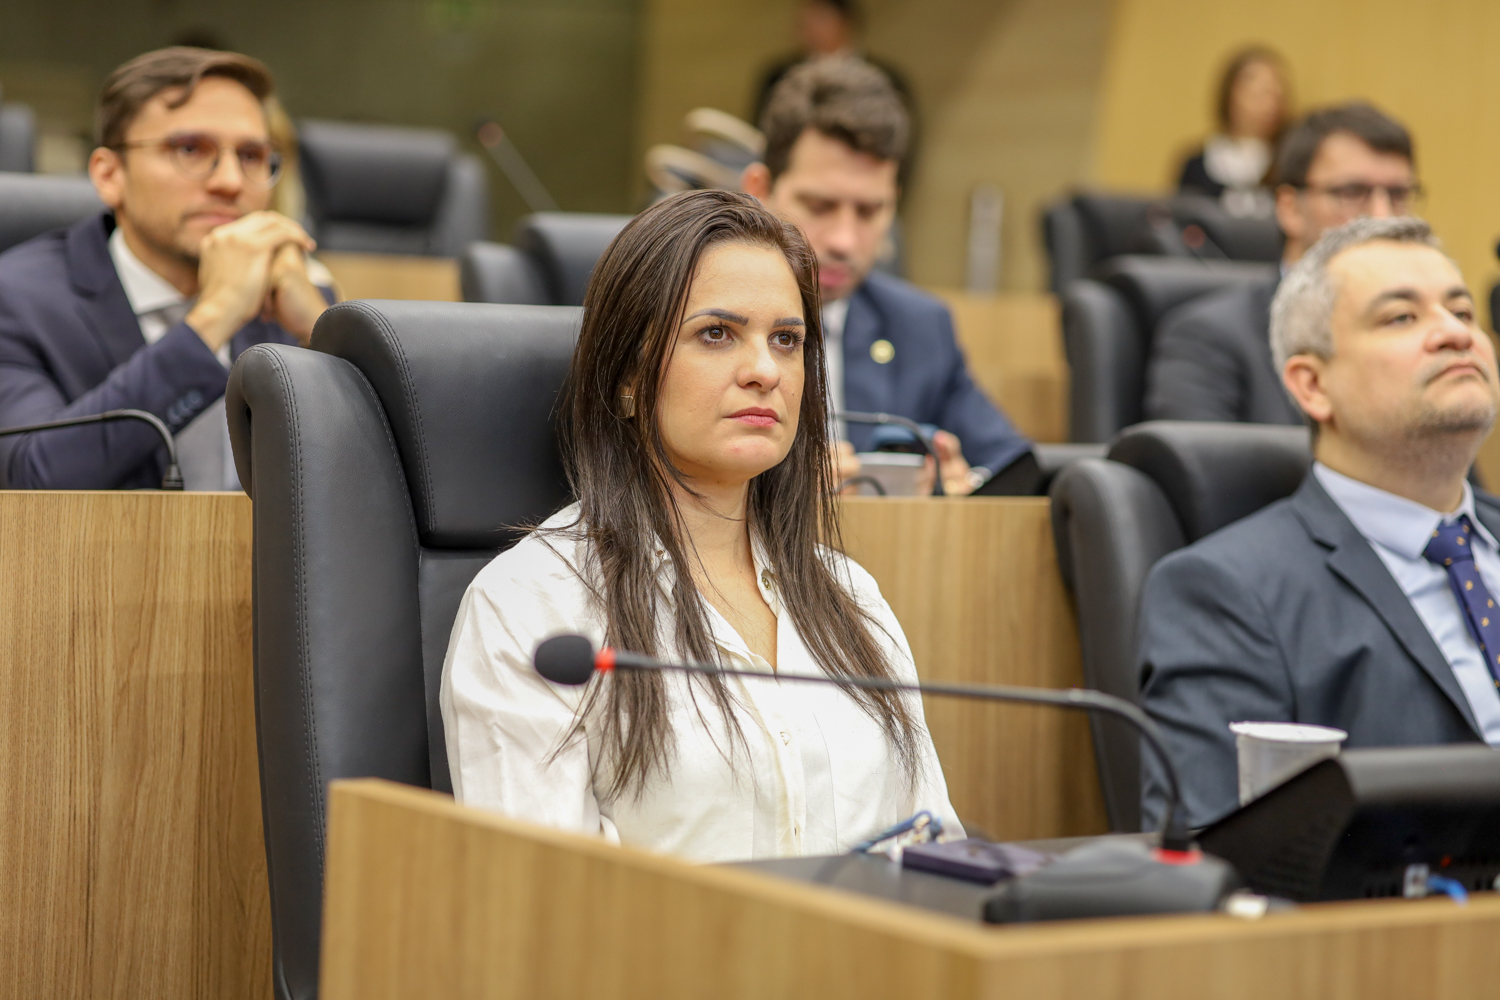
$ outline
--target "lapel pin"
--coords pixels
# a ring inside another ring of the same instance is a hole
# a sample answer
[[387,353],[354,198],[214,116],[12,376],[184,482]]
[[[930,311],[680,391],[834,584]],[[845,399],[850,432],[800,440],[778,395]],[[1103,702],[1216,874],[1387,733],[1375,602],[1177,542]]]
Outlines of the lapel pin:
[[870,356],[877,364],[887,364],[894,358],[895,350],[891,342],[885,339],[878,339],[872,343],[870,350]]

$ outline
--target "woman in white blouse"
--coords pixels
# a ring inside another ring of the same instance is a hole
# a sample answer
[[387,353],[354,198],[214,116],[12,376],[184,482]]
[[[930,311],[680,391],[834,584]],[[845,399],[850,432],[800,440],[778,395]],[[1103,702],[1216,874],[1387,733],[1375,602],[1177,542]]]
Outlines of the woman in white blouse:
[[[961,835],[917,697],[777,681],[777,672],[917,680],[909,646],[872,578],[839,551],[833,472],[828,463],[825,375],[815,259],[800,233],[742,194],[701,190],[666,199],[630,222],[605,253],[592,278],[561,412],[565,464],[577,503],[554,516],[479,573],[462,600],[443,671],[441,704],[455,794],[460,801],[536,822],[703,861],[836,853],[924,808]],[[583,689],[550,685],[531,666],[536,645],[557,633],[582,633],[599,645],[765,672],[766,680],[626,671],[594,679]]]

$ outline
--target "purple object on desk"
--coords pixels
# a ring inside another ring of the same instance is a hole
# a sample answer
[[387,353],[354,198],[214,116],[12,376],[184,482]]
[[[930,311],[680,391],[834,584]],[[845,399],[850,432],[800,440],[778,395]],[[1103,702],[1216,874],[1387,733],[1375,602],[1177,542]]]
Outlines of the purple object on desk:
[[1014,844],[991,843],[977,838],[941,843],[921,843],[906,847],[902,853],[902,867],[989,885],[1002,879],[1026,874],[1041,867],[1052,860],[1052,856]]

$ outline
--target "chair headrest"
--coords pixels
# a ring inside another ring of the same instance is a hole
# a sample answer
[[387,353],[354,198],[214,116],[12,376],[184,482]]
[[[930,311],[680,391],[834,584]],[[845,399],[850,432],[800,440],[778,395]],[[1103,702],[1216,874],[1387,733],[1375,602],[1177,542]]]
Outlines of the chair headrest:
[[450,165],[457,155],[456,139],[449,133],[438,130],[303,120],[299,126],[299,143],[310,214],[317,220],[346,220],[398,225],[426,225],[432,223],[445,189]]
[[47,232],[73,224],[105,210],[88,178],[0,172],[0,252]]
[[1234,286],[1269,280],[1276,275],[1276,265],[1241,261],[1204,261],[1192,258],[1153,256],[1124,256],[1105,262],[1098,270],[1098,278],[1121,292],[1130,303],[1145,330],[1153,331],[1168,311],[1191,299]]
[[532,258],[546,281],[553,302],[563,305],[582,306],[589,278],[596,264],[609,245],[630,220],[632,216],[581,213],[545,212],[526,216],[518,223],[513,240],[514,245]]
[[386,413],[405,474],[422,544],[442,548],[496,548],[516,538],[515,526],[542,520],[568,502],[554,424],[556,398],[566,376],[581,317],[579,309],[546,306],[359,300],[333,306],[317,321],[311,347],[348,360],[369,380]]
[[1072,198],[1072,203],[1076,209],[1090,240],[1093,260],[1102,260],[1119,255],[1158,252],[1158,247],[1151,238],[1150,213],[1156,200],[1138,197],[1089,193],[1079,193]]
[[1185,230],[1196,225],[1202,230],[1213,250],[1221,251],[1228,259],[1244,261],[1279,262],[1283,257],[1284,238],[1274,218],[1251,218],[1231,216],[1218,200],[1200,195],[1178,195],[1171,200],[1171,209],[1174,222]]
[[1134,467],[1154,480],[1163,490],[1180,521],[1186,541],[1190,543],[1293,493],[1304,478],[1312,461],[1309,432],[1304,428],[1233,423],[1154,421],[1127,428],[1112,444],[1107,458]]

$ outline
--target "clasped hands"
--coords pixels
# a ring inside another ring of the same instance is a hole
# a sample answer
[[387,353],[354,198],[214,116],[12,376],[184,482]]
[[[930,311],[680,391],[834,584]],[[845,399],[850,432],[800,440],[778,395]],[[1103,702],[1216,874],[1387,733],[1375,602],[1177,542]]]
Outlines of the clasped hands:
[[274,211],[257,211],[211,230],[202,242],[199,254],[199,296],[186,318],[187,323],[215,352],[256,316],[278,324],[307,346],[314,324],[327,305],[321,291],[308,278],[305,255],[317,245],[298,223]]

